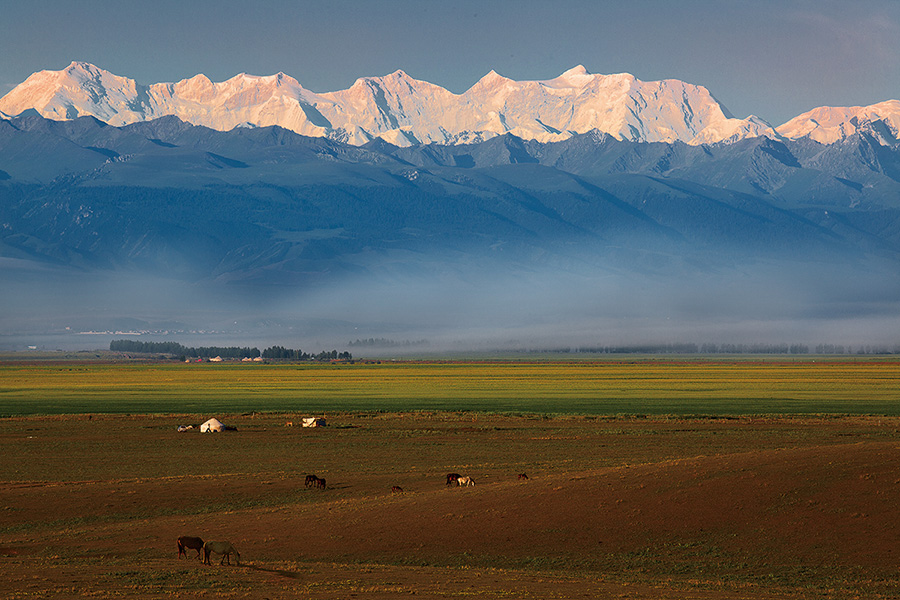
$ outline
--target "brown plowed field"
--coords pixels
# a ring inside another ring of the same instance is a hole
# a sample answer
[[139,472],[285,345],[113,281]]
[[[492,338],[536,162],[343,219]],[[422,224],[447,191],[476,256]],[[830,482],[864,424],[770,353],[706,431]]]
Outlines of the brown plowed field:
[[[329,416],[329,426],[313,430],[285,426],[295,415],[218,416],[239,431],[214,434],[176,433],[176,425],[207,417],[95,417],[17,418],[0,420],[0,594],[2,598],[128,597],[133,598],[452,598],[456,597],[702,599],[771,598],[874,598],[899,596],[900,418],[666,419],[543,418],[441,413],[410,414],[352,414]],[[175,539],[182,534],[230,541],[241,551],[241,566],[177,559]],[[444,475],[452,470],[475,478],[475,487],[446,488]],[[325,491],[304,487],[306,472],[327,478]]]

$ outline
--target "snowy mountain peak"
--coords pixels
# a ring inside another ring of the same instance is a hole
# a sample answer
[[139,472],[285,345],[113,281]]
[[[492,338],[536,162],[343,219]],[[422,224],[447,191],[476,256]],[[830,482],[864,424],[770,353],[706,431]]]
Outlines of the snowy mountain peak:
[[555,79],[544,82],[547,85],[554,87],[584,87],[593,81],[595,77],[589,73],[585,67],[581,65],[577,65],[563,73]]
[[798,116],[777,128],[778,133],[786,138],[797,139],[805,137],[824,144],[835,143],[859,132],[868,133],[876,137],[881,144],[890,145],[900,143],[900,101],[895,99],[863,107],[831,107],[825,106],[814,109]]
[[576,65],[576,66],[564,72],[560,77],[565,77],[583,75],[588,75],[589,73],[586,68],[582,65]]
[[361,77],[349,89],[318,94],[305,89],[297,80],[283,73],[261,77],[242,73],[217,84],[202,74],[174,83],[159,83],[145,86],[77,60],[61,71],[42,71],[33,75],[0,100],[0,111],[13,116],[31,107],[44,117],[61,120],[90,115],[115,126],[172,115],[190,123],[222,130],[277,125],[304,135],[328,137],[360,145],[377,138],[402,146],[419,143],[451,144],[508,134],[544,142],[561,140],[596,129],[619,139],[649,142],[717,143],[761,135],[778,136],[771,126],[757,118],[735,119],[702,87],[675,80],[644,82],[627,73],[608,75],[591,74],[580,64],[547,81],[514,81],[492,70],[464,93],[457,95],[440,86],[416,79],[400,69],[382,77]]
[[[97,77],[107,73],[109,73],[89,63],[78,61],[73,61],[61,72],[70,75],[88,77]],[[58,73],[51,71],[41,71],[44,73]]]
[[463,94],[468,96],[483,93],[487,90],[495,89],[497,88],[514,82],[512,80],[501,75],[496,70],[492,70],[485,75]]

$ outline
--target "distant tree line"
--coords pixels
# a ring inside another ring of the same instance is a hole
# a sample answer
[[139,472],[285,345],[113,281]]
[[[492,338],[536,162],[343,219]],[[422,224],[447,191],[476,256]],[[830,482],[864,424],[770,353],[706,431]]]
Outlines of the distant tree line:
[[699,345],[692,343],[674,343],[672,344],[655,344],[620,346],[607,346],[583,348],[577,348],[577,352],[612,354],[768,354],[809,354],[809,346],[801,344],[721,344],[704,343]]
[[352,356],[350,352],[343,352],[339,353],[335,350],[329,351],[323,351],[317,354],[310,354],[298,349],[292,349],[281,346],[273,346],[263,350],[261,357],[267,359],[306,361],[351,360]]
[[735,354],[809,354],[809,346],[802,344],[721,344],[704,344],[700,346],[700,353],[705,353],[712,354],[716,353]]
[[[719,344],[707,343],[701,344],[682,343],[678,344],[658,344],[584,347],[549,350],[535,350],[539,352],[586,353],[609,354],[786,354],[795,355],[810,354],[810,347],[805,344]],[[892,346],[884,346],[862,345],[857,347],[829,344],[818,344],[813,349],[814,354],[900,354],[900,344]]]
[[110,344],[110,350],[122,352],[169,354],[183,356],[191,356],[205,358],[220,356],[224,358],[253,358],[261,356],[258,348],[236,347],[188,347],[176,342],[145,342],[133,340],[112,340]]
[[181,357],[192,357],[209,358],[213,357],[232,358],[253,358],[260,357],[265,359],[309,361],[352,360],[351,352],[325,351],[313,354],[280,346],[272,346],[261,352],[258,348],[226,347],[188,347],[176,342],[144,342],[133,340],[112,340],[110,344],[110,351],[137,353],[145,353],[175,355]]
[[261,354],[262,358],[267,359],[294,360],[310,360],[311,356],[301,350],[290,349],[282,346],[271,346],[271,347],[264,349]]
[[351,347],[383,347],[387,348],[396,347],[408,347],[428,344],[427,340],[410,341],[410,340],[399,341],[383,338],[368,338],[366,339],[358,339],[354,341],[351,341],[347,344]]
[[[858,347],[855,351],[856,354],[900,354],[900,343],[890,348],[886,346],[881,346],[863,345]],[[851,348],[847,353],[854,353]]]

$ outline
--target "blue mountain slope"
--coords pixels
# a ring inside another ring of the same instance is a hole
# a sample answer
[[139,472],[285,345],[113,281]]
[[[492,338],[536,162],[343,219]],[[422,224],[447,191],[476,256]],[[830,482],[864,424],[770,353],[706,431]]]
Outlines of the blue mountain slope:
[[472,145],[398,147],[377,141],[360,148],[321,138],[306,138],[276,127],[221,132],[186,124],[173,117],[116,128],[90,118],[58,123],[27,115],[0,123],[0,169],[9,175],[1,183],[4,252],[81,268],[147,270],[195,280],[219,278],[295,282],[304,275],[367,272],[448,269],[458,273],[482,264],[516,271],[543,268],[655,273],[724,268],[755,261],[857,260],[871,253],[895,261],[898,245],[898,152],[862,136],[835,147],[758,138],[729,145],[637,144],[590,132],[552,145],[503,136]]

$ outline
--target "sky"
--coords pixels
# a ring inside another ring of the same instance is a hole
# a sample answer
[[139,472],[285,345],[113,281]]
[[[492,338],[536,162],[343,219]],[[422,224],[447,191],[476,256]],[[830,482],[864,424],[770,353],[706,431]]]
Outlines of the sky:
[[630,73],[644,81],[673,78],[704,86],[737,117],[756,115],[776,126],[814,107],[866,105],[900,97],[900,0],[611,0],[457,0],[453,2],[424,0],[259,0],[252,3],[234,0],[80,0],[35,0],[31,2],[3,2],[0,31],[0,96],[38,70],[63,70],[72,60],[85,61],[143,84],[178,81],[200,73],[220,82],[242,72],[260,76],[284,72],[315,93],[347,89],[358,77],[386,75],[400,68],[413,77],[462,93],[492,69],[515,80],[548,80],[579,64],[594,74]]

